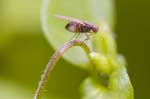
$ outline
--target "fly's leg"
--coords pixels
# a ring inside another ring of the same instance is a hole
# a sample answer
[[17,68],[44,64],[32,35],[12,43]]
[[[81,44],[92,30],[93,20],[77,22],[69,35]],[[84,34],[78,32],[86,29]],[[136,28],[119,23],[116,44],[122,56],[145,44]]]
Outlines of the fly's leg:
[[87,38],[84,40],[89,40],[90,38],[90,37],[86,32],[85,34]]
[[87,38],[83,41],[86,41],[90,39],[92,34],[94,33],[86,34],[88,33],[85,33],[86,37]]
[[86,37],[87,38],[82,41],[86,43],[88,42],[86,41],[90,39],[90,36],[87,35],[89,34],[85,33]]
[[79,39],[81,38],[81,33],[75,33],[71,38],[70,40]]
[[69,41],[75,39],[77,35],[78,34],[74,34],[69,40]]
[[82,38],[82,34],[84,33],[80,33],[78,39],[81,39]]
[[82,33],[76,33],[75,39],[79,39],[81,34]]

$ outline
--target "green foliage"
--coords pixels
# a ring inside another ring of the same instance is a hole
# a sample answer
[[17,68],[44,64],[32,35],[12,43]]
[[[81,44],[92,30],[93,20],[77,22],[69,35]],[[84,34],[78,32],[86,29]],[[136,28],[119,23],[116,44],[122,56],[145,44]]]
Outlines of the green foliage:
[[[76,48],[72,49],[64,55],[64,58],[73,64],[81,68],[85,68],[89,70],[91,75],[91,76],[84,80],[81,86],[81,99],[133,99],[133,89],[126,71],[124,59],[118,55],[117,50],[116,43],[112,33],[113,23],[113,2],[109,0],[99,0],[85,1],[75,0],[70,2],[70,0],[62,0],[58,3],[56,0],[52,0],[50,3],[48,0],[44,0],[43,4],[42,13],[42,24],[46,37],[55,50],[56,49],[57,49],[62,45],[70,38],[71,38],[71,33],[67,32],[62,26],[65,26],[65,21],[61,21],[53,16],[56,14],[59,14],[67,16],[71,16],[77,18],[83,18],[86,20],[92,21],[96,23],[97,22],[100,30],[99,31],[93,38],[90,42],[88,42],[92,48],[94,52],[89,53],[89,60],[88,57],[78,48]],[[76,5],[78,6],[72,6],[72,4]]]
[[[117,56],[116,47],[113,36],[112,36],[110,31],[109,32],[105,32],[109,30],[109,28],[105,28],[105,31],[103,33],[103,31],[100,33],[103,35],[97,35],[97,38],[99,38],[99,39],[95,39],[95,43],[98,43],[95,47],[97,50],[99,47],[100,45],[101,49],[101,50],[97,52],[90,53],[90,57],[91,61],[93,64],[91,71],[93,75],[89,78],[84,81],[81,88],[82,95],[82,99],[134,99],[133,90],[132,86],[127,73],[125,66],[125,62],[123,58],[118,55]],[[104,27],[100,27],[102,28]],[[109,40],[108,38],[109,36]],[[99,46],[97,45],[99,44]],[[104,40],[101,40],[102,39]]]
[[[100,19],[104,19],[107,23],[113,27],[113,11],[114,13],[113,5],[113,1],[107,0],[66,0],[59,0],[61,1],[53,0],[44,0],[43,4],[42,13],[42,23],[43,29],[47,39],[49,42],[53,47],[56,50],[71,38],[74,34],[69,32],[64,29],[64,27],[67,23],[67,21],[58,19],[53,15],[57,14],[78,18],[92,22],[96,24]],[[86,67],[90,64],[88,59],[84,52],[79,48],[77,47],[78,48],[73,48],[73,49],[68,51],[63,57],[68,61],[77,66],[81,68],[88,68]],[[76,62],[74,62],[74,59],[76,59]],[[91,44],[91,42],[89,42],[87,43]]]

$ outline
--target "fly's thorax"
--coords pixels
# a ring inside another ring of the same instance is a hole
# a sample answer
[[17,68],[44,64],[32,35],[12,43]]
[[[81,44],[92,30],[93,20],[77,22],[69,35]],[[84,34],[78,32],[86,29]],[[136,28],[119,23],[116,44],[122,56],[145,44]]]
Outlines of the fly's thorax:
[[85,25],[81,26],[81,32],[84,33],[88,33],[91,29],[89,26]]

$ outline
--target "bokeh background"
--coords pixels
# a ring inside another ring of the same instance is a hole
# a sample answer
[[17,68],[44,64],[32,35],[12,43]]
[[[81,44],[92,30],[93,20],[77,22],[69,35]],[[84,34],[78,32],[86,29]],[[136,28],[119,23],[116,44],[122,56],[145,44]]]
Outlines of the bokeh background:
[[[50,57],[54,51],[52,47],[48,43],[44,36],[41,28],[40,17],[41,0],[0,0],[0,99],[32,99],[38,83],[40,76],[44,69]],[[150,5],[150,0],[115,0],[116,20],[116,26],[114,30],[116,34],[119,53],[122,53],[126,58],[128,65],[127,67],[130,78],[134,88],[135,99],[149,99],[150,80],[149,73],[150,65],[150,43],[150,35],[149,31],[150,27]],[[79,85],[82,81],[88,74],[76,67],[62,59],[61,59],[56,66],[49,81],[47,91],[44,93],[53,99],[63,99],[79,99],[79,95],[78,90]]]

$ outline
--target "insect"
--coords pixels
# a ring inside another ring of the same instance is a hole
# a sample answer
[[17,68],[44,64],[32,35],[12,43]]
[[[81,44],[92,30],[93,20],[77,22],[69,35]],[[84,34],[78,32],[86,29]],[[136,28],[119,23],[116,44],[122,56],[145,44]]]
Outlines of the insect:
[[84,40],[89,40],[91,35],[94,33],[97,33],[99,29],[98,26],[92,24],[88,22],[80,20],[80,19],[73,18],[66,16],[59,15],[55,15],[56,17],[62,19],[70,21],[65,27],[65,29],[66,29],[71,32],[75,33],[79,36],[82,32],[83,33],[85,34],[87,38]]

